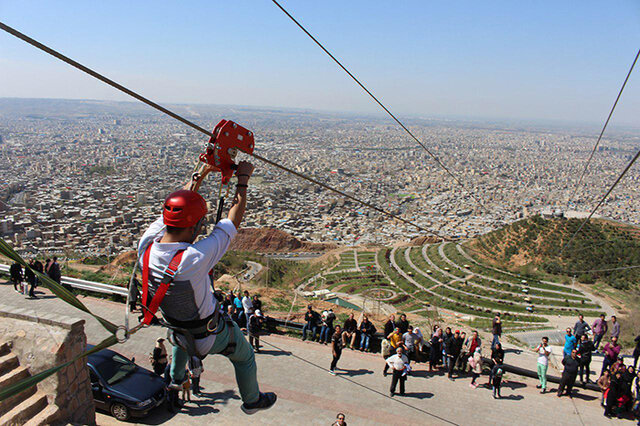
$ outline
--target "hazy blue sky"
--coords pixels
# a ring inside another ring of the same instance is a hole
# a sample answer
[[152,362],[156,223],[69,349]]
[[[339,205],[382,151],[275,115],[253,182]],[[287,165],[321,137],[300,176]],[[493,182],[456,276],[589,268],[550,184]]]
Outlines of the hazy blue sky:
[[[384,1],[282,0],[283,4],[393,110],[401,114],[447,116],[575,120],[602,124],[640,44],[640,1]],[[159,102],[259,105],[364,112],[377,112],[376,105],[268,0],[200,1],[0,1],[0,20]],[[0,36],[0,97],[41,97],[128,100],[125,96],[1,31]],[[640,65],[628,85],[612,124],[640,124]]]

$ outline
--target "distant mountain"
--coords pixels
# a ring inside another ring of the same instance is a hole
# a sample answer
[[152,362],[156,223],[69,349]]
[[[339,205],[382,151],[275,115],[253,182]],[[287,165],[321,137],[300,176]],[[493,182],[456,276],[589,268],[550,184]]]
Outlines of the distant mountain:
[[564,245],[578,228],[583,220],[555,218],[548,220],[537,215],[511,224],[503,228],[478,237],[466,244],[472,250],[472,254],[481,256],[489,263],[517,272],[541,272],[553,275],[576,276],[579,281],[585,283],[603,282],[618,289],[637,289],[640,282],[640,268],[636,268],[607,271],[596,271],[640,265],[640,228],[611,221],[599,219],[589,221],[571,243],[562,251]]

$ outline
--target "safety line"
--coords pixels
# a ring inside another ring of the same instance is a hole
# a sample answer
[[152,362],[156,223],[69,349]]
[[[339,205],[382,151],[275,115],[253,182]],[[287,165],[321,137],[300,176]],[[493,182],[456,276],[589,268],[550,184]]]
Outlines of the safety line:
[[592,159],[595,153],[610,120],[612,116],[625,87],[629,78],[640,55],[640,49],[639,49],[631,66],[622,85],[614,103],[605,122],[603,127],[587,161],[577,184],[572,195],[568,200],[568,204],[574,199],[585,175]]
[[[0,28],[12,35],[76,68],[107,84],[164,113],[190,127],[210,137],[215,137],[213,133],[186,119],[174,112],[146,98],[110,79],[62,54],[5,24],[0,21]],[[294,175],[358,203],[409,225],[413,226],[419,230],[445,240],[451,240],[448,238],[440,235],[434,231],[430,230],[419,225],[412,221],[403,218],[381,208],[338,189],[332,187],[313,178],[300,173],[257,154],[244,151],[240,149],[244,153],[272,166]]]
[[418,138],[368,89],[321,43],[295,18],[276,0],[271,1],[310,38],[352,79],[392,118],[402,129],[406,131],[409,136],[422,147],[443,170],[453,178],[455,182],[459,185],[486,211],[490,211],[474,193],[467,189],[460,179],[452,173],[450,169]]
[[[397,398],[393,398],[388,395],[343,375],[335,375],[338,377],[351,383],[398,403],[449,424],[454,425],[458,425],[458,424],[432,413],[403,401]],[[324,371],[329,372],[329,370],[313,362],[308,360],[301,356],[294,354],[292,351],[284,349],[264,340],[263,337],[254,335],[254,337],[259,337],[259,342],[262,342],[271,347],[280,351],[288,353],[293,357],[315,367]]]
[[572,242],[577,234],[581,231],[583,227],[591,218],[602,204],[628,171],[638,158],[640,155],[640,149],[633,158],[618,177],[616,180],[606,193],[601,199],[598,203],[593,209],[587,218],[582,222],[580,226],[565,245],[564,245],[560,251],[560,253]]

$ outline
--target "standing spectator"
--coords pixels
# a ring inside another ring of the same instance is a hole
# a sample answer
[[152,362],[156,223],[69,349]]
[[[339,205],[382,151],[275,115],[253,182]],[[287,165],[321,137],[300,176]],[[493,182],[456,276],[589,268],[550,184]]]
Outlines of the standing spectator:
[[409,326],[409,323],[407,319],[406,314],[401,314],[400,319],[397,323],[397,327],[399,327],[400,331],[400,333],[404,335],[407,331]]
[[244,312],[243,308],[242,301],[239,294],[235,296],[233,301],[235,308],[236,313],[238,317],[238,325],[242,328],[247,325],[244,321]]
[[462,331],[460,334],[461,341],[460,342],[460,350],[456,364],[456,365],[461,373],[465,373],[468,359],[468,357],[473,355],[473,353],[469,354],[466,349],[465,344],[467,340],[468,340],[466,336],[466,332]]
[[498,311],[494,317],[492,324],[492,332],[493,336],[492,345],[491,343],[492,348],[495,347],[496,343],[500,343],[500,339],[502,332],[502,326],[501,315]]
[[262,312],[262,302],[259,298],[258,294],[254,294],[252,298],[252,305],[255,311],[256,310],[261,310]]
[[623,383],[622,372],[618,370],[612,373],[610,382],[607,392],[606,390],[605,405],[605,410],[604,414],[606,417],[610,417],[614,414],[614,410],[618,409],[618,399],[622,396],[624,384]]
[[228,315],[235,323],[239,325],[240,319],[236,311],[236,309],[234,305],[232,304],[230,305],[228,305],[227,310]]
[[493,398],[501,398],[501,388],[503,377],[504,371],[502,365],[495,365],[491,372],[491,385],[493,392]]
[[541,393],[545,393],[547,386],[547,381],[546,377],[548,368],[549,358],[552,352],[552,348],[548,344],[548,337],[542,337],[541,343],[533,351],[538,353],[537,368],[537,372],[540,384],[535,387],[541,389]]
[[584,315],[580,314],[577,322],[575,323],[574,328],[574,334],[578,342],[581,340],[582,336],[587,334],[587,332],[591,330],[591,328],[585,320],[584,322]]
[[374,325],[369,321],[367,315],[364,315],[364,318],[360,326],[359,330],[361,335],[360,344],[360,350],[369,352],[370,341],[371,337],[372,337],[376,330]]
[[233,305],[234,296],[232,291],[230,291],[224,298],[222,302],[222,308],[224,312],[227,312],[229,306],[234,306],[235,309],[234,303]]
[[453,381],[453,373],[456,363],[458,357],[459,357],[463,342],[460,336],[460,331],[456,330],[453,336],[446,341],[446,349],[448,360],[448,378]]
[[336,422],[333,423],[332,426],[347,426],[347,424],[345,420],[346,415],[342,413],[338,413],[336,419],[337,419]]
[[392,333],[395,328],[396,328],[395,315],[391,314],[389,317],[388,321],[385,323],[384,328],[384,336],[387,336]]
[[253,307],[251,299],[247,290],[244,291],[244,296],[241,301],[243,310],[245,315],[245,323],[248,327],[250,317],[255,308]]
[[354,318],[354,314],[352,312],[344,323],[342,336],[343,342],[343,347],[347,348],[346,347],[348,342],[351,350],[353,350],[355,342],[357,335],[357,322]]
[[633,358],[634,360],[633,365],[634,369],[637,368],[638,359],[640,358],[640,335],[638,335],[634,340],[636,345],[634,350],[633,353]]
[[429,367],[429,372],[433,372],[437,370],[438,366],[439,357],[441,353],[443,340],[442,337],[442,329],[437,328],[434,333],[430,341]]
[[564,366],[557,394],[558,397],[561,397],[566,387],[566,395],[569,395],[571,398],[571,393],[578,373],[579,367],[579,361],[577,357],[577,350],[573,349],[569,355],[565,356],[562,362]]
[[304,317],[305,321],[302,332],[302,341],[306,340],[307,336],[307,332],[311,331],[311,340],[316,341],[318,337],[318,328],[319,316],[317,312],[313,310],[312,305],[308,305],[307,310]]
[[601,374],[618,360],[618,357],[620,353],[621,347],[617,342],[618,341],[617,337],[612,337],[611,342],[606,344],[603,349],[604,353],[604,357],[602,369]]
[[[57,283],[61,285],[61,271],[60,266],[57,261],[57,257],[54,256],[49,266],[48,272],[48,276]],[[72,288],[69,284],[63,286],[68,290],[72,292]]]
[[[37,259],[36,259],[34,264],[35,266],[35,270],[38,272],[43,274],[44,272],[44,267],[42,263]],[[36,286],[34,287],[37,287],[39,283],[39,278],[36,277]]]
[[[589,382],[590,370],[590,364],[592,360],[592,353],[595,349],[593,342],[589,340],[586,334],[583,334],[577,348],[580,363],[579,370],[580,381],[584,385]],[[586,372],[586,382],[584,379],[584,375]]]
[[150,360],[152,367],[154,371],[157,375],[162,375],[164,372],[168,364],[168,357],[166,348],[164,344],[164,339],[159,337],[156,341],[156,344],[151,355]]
[[204,370],[202,360],[196,356],[192,356],[189,361],[189,368],[193,390],[193,394],[199,397],[201,393],[200,382],[200,376]]
[[446,327],[445,331],[442,338],[443,340],[442,348],[443,362],[445,369],[448,370],[449,366],[449,362],[450,358],[448,356],[448,352],[450,347],[450,343],[449,340],[453,338],[453,334],[450,327]]
[[260,351],[260,334],[262,325],[264,321],[264,317],[260,310],[256,310],[250,317],[248,323],[249,341],[250,345],[254,347],[254,352],[259,353]]
[[51,259],[47,258],[45,261],[44,269],[44,273],[48,276],[49,272],[49,269],[51,265]]
[[335,370],[337,363],[341,356],[343,346],[342,343],[342,333],[340,325],[335,325],[335,331],[331,338],[332,351],[333,357],[330,368],[330,373],[335,376]]
[[[423,350],[424,341],[424,337],[419,327],[415,327],[413,331],[415,335],[416,335],[418,339],[416,343],[416,347],[417,353],[422,354]],[[420,360],[421,363],[425,360]]]
[[[467,338],[464,345],[465,356],[471,357],[475,356],[475,350],[481,346],[481,341],[476,330],[473,330],[471,337]],[[463,373],[466,369],[466,363],[463,363],[462,368]]]
[[15,262],[10,265],[10,278],[16,292],[22,293],[22,289],[23,273],[22,267],[19,263]]
[[403,353],[403,347],[401,346],[396,349],[396,354],[389,357],[386,361],[389,366],[392,370],[392,379],[390,389],[390,396],[394,397],[398,381],[400,384],[400,390],[399,394],[404,396],[405,392],[405,386],[406,376],[405,372],[407,367],[408,361],[407,357]]
[[492,381],[493,376],[493,372],[497,366],[501,366],[504,361],[504,351],[500,343],[496,343],[492,350],[491,354],[492,368],[490,373],[488,386],[490,387],[493,386]]
[[37,279],[36,275],[33,271],[35,270],[35,260],[31,259],[29,263],[29,268],[25,268],[24,276],[26,281],[29,285],[29,298],[37,298],[34,291],[36,285]]
[[413,327],[409,324],[407,332],[402,335],[402,339],[405,352],[409,361],[416,361],[416,351],[417,347],[418,337],[413,331]]
[[615,315],[611,315],[611,337],[615,337],[619,340],[620,332],[620,325]]
[[469,361],[470,367],[472,374],[472,380],[469,386],[477,389],[478,385],[476,381],[482,372],[482,366],[481,347],[479,346],[475,348],[472,356],[469,357]]
[[603,337],[606,333],[608,331],[608,327],[607,323],[605,319],[605,314],[600,314],[600,317],[594,321],[592,325],[592,329],[594,334],[593,342],[596,350],[598,350],[599,345]]
[[563,349],[563,357],[566,357],[571,354],[571,351],[576,348],[577,344],[577,340],[576,338],[572,333],[572,332],[571,328],[567,328],[566,331],[565,339],[565,343]]
[[[401,335],[399,327],[396,327],[392,332],[392,333],[386,336],[389,342],[390,348],[390,352],[389,357],[395,354],[398,347],[402,345],[403,340],[403,336]],[[389,366],[386,362],[383,371],[383,376],[386,376]]]
[[187,371],[186,379],[182,384],[182,398],[183,402],[189,401],[190,403],[191,390],[190,392],[191,384],[190,380],[191,372]]
[[606,397],[611,381],[611,375],[609,370],[605,370],[603,374],[601,376],[596,382],[602,393],[601,401],[601,405],[605,407],[606,401]]

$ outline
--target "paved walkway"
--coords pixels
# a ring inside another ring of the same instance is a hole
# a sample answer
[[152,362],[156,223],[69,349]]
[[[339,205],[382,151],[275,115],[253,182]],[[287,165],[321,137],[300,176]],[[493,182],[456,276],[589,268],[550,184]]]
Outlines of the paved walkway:
[[[407,384],[407,396],[390,399],[387,394],[390,378],[381,375],[383,362],[380,356],[345,350],[339,364],[339,376],[333,377],[325,370],[331,361],[330,347],[281,336],[267,336],[263,338],[264,351],[257,356],[259,379],[263,390],[277,392],[279,398],[276,406],[266,412],[249,417],[242,413],[231,364],[222,356],[211,356],[205,359],[205,371],[202,381],[206,394],[188,405],[178,415],[170,415],[161,407],[141,421],[145,424],[159,424],[194,425],[209,421],[224,424],[297,424],[327,425],[334,421],[337,412],[345,412],[349,424],[427,424],[502,425],[537,424],[579,425],[628,424],[632,423],[605,419],[598,401],[599,394],[579,389],[575,399],[558,398],[553,394],[540,395],[535,388],[535,381],[516,376],[508,377],[501,400],[494,400],[489,390],[483,388],[473,389],[468,386],[470,379],[465,377],[451,382],[442,376],[426,373],[424,364],[419,364]],[[87,319],[86,328],[90,344],[98,342],[106,333],[97,322],[50,295],[38,300],[29,300],[6,285],[0,285],[4,304],[18,306],[37,313],[42,311]],[[113,348],[127,356],[135,356],[140,366],[149,367],[147,359],[156,338],[165,333],[159,328],[153,327],[141,331],[128,342]],[[122,324],[123,306],[114,302],[82,296],[82,301],[98,314]],[[119,423],[106,414],[99,414],[97,423],[107,425]],[[535,363],[534,354],[517,355],[528,356]],[[516,355],[508,352],[507,359]]]

